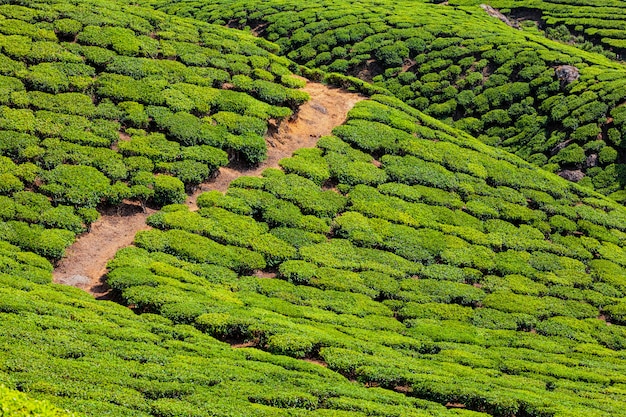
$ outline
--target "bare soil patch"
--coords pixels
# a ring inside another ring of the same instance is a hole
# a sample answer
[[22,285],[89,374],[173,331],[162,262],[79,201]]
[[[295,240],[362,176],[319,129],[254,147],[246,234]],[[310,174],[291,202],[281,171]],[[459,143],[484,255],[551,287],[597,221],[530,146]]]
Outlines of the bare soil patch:
[[303,358],[302,360],[306,362],[321,366],[326,368],[328,365],[326,362],[321,359],[313,358]]
[[261,270],[257,270],[251,275],[258,278],[265,279],[270,279],[275,278],[279,275],[275,272],[270,272]]
[[242,343],[231,344],[231,347],[235,349],[244,348],[255,347],[257,346],[257,342],[255,341],[250,341]]
[[104,276],[107,272],[106,265],[119,249],[131,245],[137,231],[149,229],[145,219],[156,210],[146,209],[145,213],[139,204],[125,203],[119,209],[113,208],[101,214],[100,219],[93,223],[90,231],[79,236],[74,244],[66,250],[66,256],[60,260],[53,272],[53,279],[55,283],[70,285],[83,289],[99,299],[108,299],[109,289],[104,280]]
[[380,65],[376,59],[370,59],[356,67],[355,69],[350,72],[350,75],[354,76],[363,80],[370,83],[372,82],[374,77],[383,73],[385,69]]
[[[302,89],[310,94],[311,100],[303,105],[290,121],[285,122],[265,138],[268,144],[268,159],[256,167],[233,165],[221,168],[215,178],[201,185],[187,200],[186,204],[193,210],[197,209],[196,198],[203,192],[211,190],[226,191],[231,181],[241,176],[259,176],[264,169],[272,167],[277,168],[279,160],[290,156],[295,150],[305,147],[314,147],[321,136],[329,135],[334,127],[343,123],[349,110],[358,102],[367,97],[336,88],[332,88],[322,84],[310,82]],[[131,245],[137,232],[149,229],[146,223],[147,217],[156,211],[149,209],[144,212],[138,204],[127,202],[118,209],[114,208],[103,213],[98,221],[92,224],[91,231],[80,236],[66,251],[66,255],[57,265],[53,273],[53,279],[55,283],[75,286],[88,292],[98,299],[111,299],[112,295],[105,281],[107,262],[114,257],[119,249]],[[120,140],[129,140],[126,134],[120,134]]]
[[449,408],[462,409],[466,408],[466,405],[462,403],[455,403],[449,402],[445,404],[445,407]]
[[314,147],[320,137],[331,134],[333,128],[343,123],[346,119],[347,113],[358,102],[367,98],[363,96],[337,88],[333,88],[322,84],[309,82],[303,89],[311,96],[310,100],[301,106],[299,110],[290,121],[282,123],[276,131],[266,137],[268,148],[268,158],[256,167],[239,166],[235,164],[220,168],[217,176],[213,179],[200,185],[187,201],[188,206],[193,210],[197,210],[196,199],[201,193],[212,190],[226,192],[231,181],[241,176],[260,176],[263,171],[268,168],[279,168],[278,160],[291,156],[293,152],[301,148]]
[[602,321],[604,321],[607,326],[611,326],[612,324],[607,316],[603,314],[600,314],[597,318]]

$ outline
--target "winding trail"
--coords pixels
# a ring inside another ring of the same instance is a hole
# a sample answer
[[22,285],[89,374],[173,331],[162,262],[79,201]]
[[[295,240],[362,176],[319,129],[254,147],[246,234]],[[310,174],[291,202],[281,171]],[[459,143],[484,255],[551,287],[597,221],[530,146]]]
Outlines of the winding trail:
[[[226,191],[230,182],[241,176],[260,176],[261,172],[267,168],[278,168],[278,160],[291,156],[295,150],[306,147],[314,147],[321,136],[329,135],[333,128],[343,123],[349,110],[358,102],[367,98],[358,94],[316,83],[308,82],[303,89],[311,96],[310,100],[301,106],[294,120],[281,124],[277,131],[267,136],[268,158],[261,164],[253,168],[241,167],[221,167],[216,178],[200,185],[197,190],[185,201],[192,211],[197,209],[196,200],[201,193],[212,190]],[[150,229],[146,222],[147,217],[156,211],[148,209],[144,213],[140,206],[129,203],[121,206],[119,210],[114,209],[110,212],[101,213],[101,218],[92,224],[91,231],[80,236],[66,251],[66,256],[60,260],[53,272],[54,283],[69,285],[83,289],[98,299],[110,299],[109,289],[105,281],[107,270],[106,265],[119,249],[131,245],[137,232]]]
[[343,123],[346,119],[347,114],[357,102],[365,99],[366,97],[337,88],[332,88],[320,83],[308,82],[303,89],[310,95],[311,99],[300,107],[295,120],[281,124],[278,131],[266,137],[268,148],[268,158],[256,167],[223,167],[219,169],[219,174],[214,180],[201,184],[187,202],[191,210],[197,209],[195,202],[199,194],[211,190],[226,191],[231,181],[241,176],[260,176],[263,170],[267,168],[278,168],[278,161],[291,156],[293,152],[301,148],[314,147],[320,137],[331,134],[333,128]]

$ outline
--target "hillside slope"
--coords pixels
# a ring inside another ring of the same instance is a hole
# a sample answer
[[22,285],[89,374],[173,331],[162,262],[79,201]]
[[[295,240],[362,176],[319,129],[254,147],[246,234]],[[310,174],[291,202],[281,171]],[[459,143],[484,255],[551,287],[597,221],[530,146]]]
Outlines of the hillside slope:
[[626,67],[599,54],[547,39],[532,26],[519,31],[491,16],[475,2],[471,5],[453,6],[454,2],[437,4],[424,1],[375,2],[325,1],[308,3],[286,0],[237,2],[225,1],[208,2],[185,0],[180,2],[149,1],[166,11],[228,26],[249,29],[254,33],[280,45],[282,54],[307,67],[354,75],[387,89],[404,102],[476,136],[485,143],[499,146],[564,177],[595,189],[620,201],[625,201],[626,169],[625,90]]
[[[0,383],[27,393],[30,398],[42,399],[85,416],[257,416],[322,415],[331,416],[366,415],[350,412],[350,404],[368,404],[372,410],[389,410],[406,416],[455,415],[439,404],[410,398],[382,389],[368,389],[318,365],[252,349],[235,349],[187,325],[173,324],[170,320],[151,314],[137,315],[127,308],[108,301],[97,301],[80,289],[52,284],[38,284],[32,281],[37,276],[50,276],[50,266],[44,259],[0,243],[2,270],[0,281]],[[12,411],[11,393],[6,396],[0,389],[2,410]],[[19,398],[25,408],[38,409],[39,405]]]
[[624,324],[626,208],[528,164],[514,156],[485,145],[385,96],[377,96],[354,107],[348,122],[320,141],[318,149],[302,149],[280,163],[284,170],[267,169],[263,178],[243,177],[233,182],[226,195],[214,191],[199,196],[200,211],[191,213],[185,205],[171,205],[149,218],[154,230],[138,233],[134,247],[123,249],[110,264],[109,282],[136,313],[110,302],[97,302],[77,289],[48,284],[51,267],[43,258],[2,245],[1,305],[0,382],[84,415],[221,415],[319,415],[442,416],[453,415],[534,416],[623,415],[626,334]]
[[185,200],[186,193],[231,161],[253,165],[265,159],[267,154],[264,136],[270,124],[276,126],[309,98],[299,89],[304,83],[290,74],[290,62],[271,53],[277,46],[240,32],[169,16],[152,10],[105,1],[75,3],[31,1],[25,6],[2,4],[0,10],[0,235],[4,240],[52,259],[59,259],[76,235],[89,229],[89,225],[98,218],[97,208],[120,205],[125,199],[155,207]]
[[[310,148],[301,148],[258,176],[238,177],[224,193],[216,190],[198,195],[196,211],[185,204],[185,195],[221,165],[258,162],[266,153],[263,136],[309,97],[296,89],[303,81],[290,73],[297,68],[271,42],[237,31],[167,14],[124,1],[74,2],[52,0],[0,5],[0,68],[7,86],[0,122],[0,186],[0,384],[80,415],[133,417],[268,416],[527,417],[626,416],[626,207],[588,188],[565,180],[460,129],[469,117],[439,121],[406,103],[433,113],[434,94],[423,107],[417,95],[402,100],[379,94],[357,103],[344,122]],[[538,59],[531,97],[498,104],[533,118],[561,104],[597,103],[590,93],[620,102],[622,64],[507,27],[476,8],[461,9],[425,3],[359,4],[335,3],[308,15],[291,2],[263,4],[168,2],[168,10],[220,23],[253,24],[256,33],[281,42],[314,42],[295,28],[279,34],[279,29],[306,19],[324,35],[335,25],[371,33],[368,45],[367,72],[388,58],[388,68],[373,82],[390,90],[405,77],[431,75],[428,64],[455,67],[436,54],[399,72],[393,50],[431,38],[423,54],[471,48],[467,77],[481,77],[479,94],[490,100],[510,87],[510,58]],[[107,281],[122,304],[97,300],[80,289],[51,283],[53,259],[107,207],[123,209],[128,202],[163,208],[147,218],[147,227],[108,263]],[[616,189],[621,154],[602,137],[590,148],[584,138],[577,143],[587,157],[608,148],[618,153],[613,163],[586,173],[605,194]],[[582,78],[562,87],[549,65],[569,61],[580,67]],[[317,41],[320,49],[348,36],[335,27]],[[587,121],[608,135],[620,123],[616,113],[612,121]],[[476,43],[456,37],[459,28],[475,29]],[[552,121],[548,139],[569,140]],[[555,170],[574,168],[557,158]],[[305,74],[324,77],[322,70],[304,69]],[[417,17],[427,29],[415,35]],[[264,18],[283,18],[264,27]],[[438,44],[456,41],[451,50]],[[385,46],[389,34],[399,38]]]
[[[252,346],[274,354],[311,359],[353,380],[416,397],[495,415],[564,416],[622,414],[623,351],[626,341],[623,301],[626,274],[626,210],[618,204],[532,166],[507,153],[493,149],[385,96],[356,104],[347,123],[319,141],[317,149],[302,149],[280,163],[284,171],[266,170],[263,178],[241,178],[233,182],[225,196],[214,191],[200,196],[198,213],[181,206],[168,206],[147,221],[156,229],[137,234],[134,248],[123,249],[111,263],[108,281],[136,311],[156,313],[179,323],[186,323],[234,345]],[[327,403],[321,397],[316,400],[322,410]],[[353,410],[366,410],[354,403]]]

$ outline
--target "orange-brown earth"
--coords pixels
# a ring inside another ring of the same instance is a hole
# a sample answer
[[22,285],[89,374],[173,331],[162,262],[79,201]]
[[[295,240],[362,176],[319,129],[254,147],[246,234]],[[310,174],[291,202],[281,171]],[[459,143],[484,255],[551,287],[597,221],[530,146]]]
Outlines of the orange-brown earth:
[[333,128],[343,123],[346,119],[347,113],[358,102],[366,98],[358,94],[350,93],[341,89],[329,87],[323,84],[309,82],[303,90],[307,92],[311,98],[308,102],[301,106],[294,120],[281,124],[277,131],[267,136],[266,140],[268,147],[268,158],[258,166],[252,167],[220,167],[218,176],[211,181],[201,184],[187,202],[192,210],[197,208],[195,202],[199,194],[211,190],[226,191],[231,181],[241,176],[258,176],[267,168],[278,168],[278,160],[291,156],[295,150],[307,147],[314,147],[321,136],[329,135]]
[[104,280],[107,270],[106,265],[119,249],[131,245],[137,232],[150,228],[146,223],[147,217],[156,211],[150,209],[142,210],[141,206],[132,204],[123,204],[120,210],[113,209],[109,212],[102,213],[100,219],[93,223],[89,232],[78,237],[75,243],[66,250],[66,255],[57,265],[53,272],[53,278],[54,282],[78,287],[90,293],[96,298],[106,298],[109,289]]
[[[278,168],[278,160],[290,156],[295,150],[306,147],[314,147],[321,136],[329,135],[334,127],[343,123],[349,110],[358,102],[366,98],[360,95],[318,83],[308,82],[303,90],[310,94],[311,100],[302,105],[296,115],[290,121],[282,123],[275,131],[267,135],[268,157],[264,162],[255,167],[230,166],[221,168],[215,178],[200,185],[197,189],[187,200],[186,204],[193,210],[197,209],[196,200],[201,193],[212,190],[226,191],[231,181],[241,176],[260,176],[261,172],[267,168]],[[97,298],[108,298],[109,289],[104,280],[107,272],[106,264],[118,250],[132,244],[135,234],[139,231],[148,229],[146,218],[155,211],[148,209],[144,212],[139,205],[125,204],[118,210],[103,213],[100,219],[92,224],[90,232],[79,236],[74,244],[67,249],[66,255],[58,264],[53,273],[53,279],[56,283],[70,285],[83,289]]]

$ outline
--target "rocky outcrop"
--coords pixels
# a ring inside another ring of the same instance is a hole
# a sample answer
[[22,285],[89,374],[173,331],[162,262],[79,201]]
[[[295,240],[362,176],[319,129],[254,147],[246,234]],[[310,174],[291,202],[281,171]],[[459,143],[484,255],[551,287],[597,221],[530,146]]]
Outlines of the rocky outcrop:
[[503,14],[498,10],[486,4],[481,4],[480,7],[484,10],[491,16],[496,18],[503,22],[509,26],[516,29],[520,29],[520,25],[517,21],[511,20]]
[[580,75],[577,67],[569,65],[562,65],[555,68],[555,74],[562,84],[568,84],[579,79]]
[[585,177],[585,174],[580,170],[563,170],[558,173],[558,175],[565,179],[573,182],[577,182],[581,180],[581,179]]

